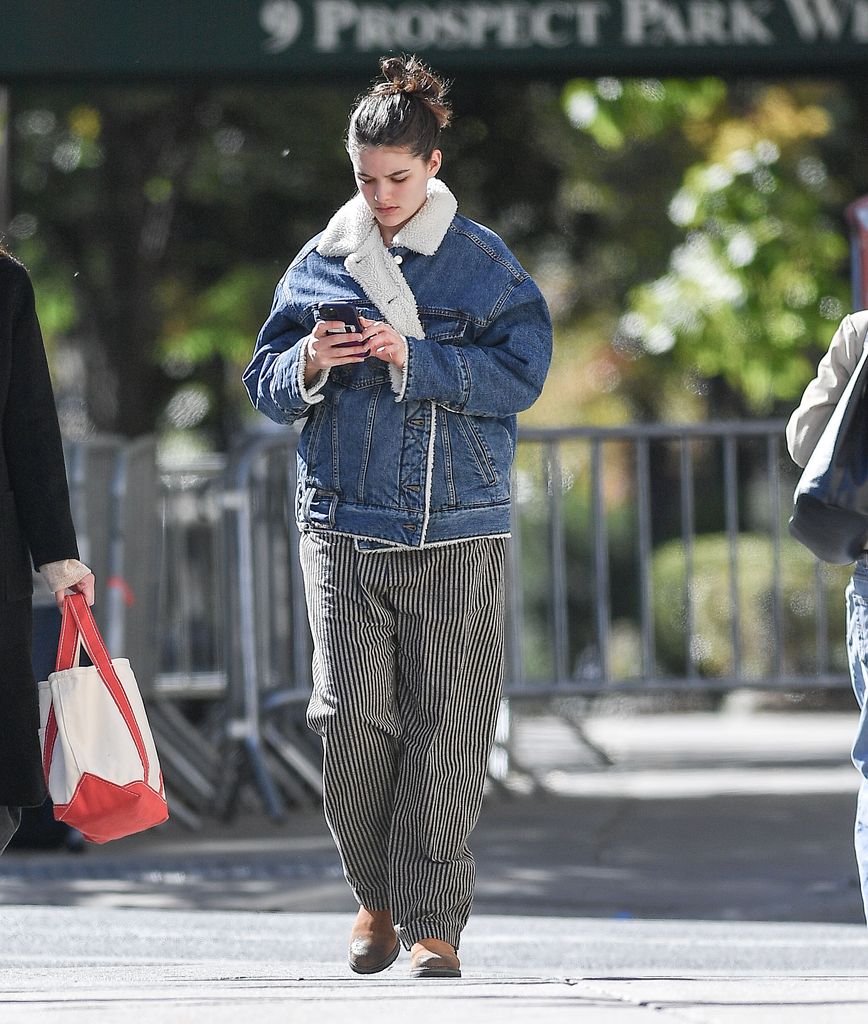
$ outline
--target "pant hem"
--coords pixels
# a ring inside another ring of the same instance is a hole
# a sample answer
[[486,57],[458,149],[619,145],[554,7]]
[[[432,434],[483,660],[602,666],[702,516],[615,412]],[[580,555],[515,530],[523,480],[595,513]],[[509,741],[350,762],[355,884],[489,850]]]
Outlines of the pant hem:
[[395,928],[399,938],[404,947],[408,950],[416,943],[426,938],[436,938],[451,944],[457,952],[459,948],[461,930],[453,927],[438,926],[429,922],[407,927],[403,926]]
[[378,911],[391,910],[390,902],[386,895],[373,893],[363,893],[354,891],[354,896],[359,906],[371,911]]

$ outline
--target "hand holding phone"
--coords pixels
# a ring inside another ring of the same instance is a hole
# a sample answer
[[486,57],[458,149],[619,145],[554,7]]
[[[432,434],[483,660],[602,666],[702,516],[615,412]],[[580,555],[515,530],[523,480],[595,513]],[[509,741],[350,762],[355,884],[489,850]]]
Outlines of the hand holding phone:
[[[328,329],[325,334],[332,335],[345,333],[350,334],[361,334],[363,330],[357,311],[351,303],[333,302],[327,302],[318,304],[317,311],[317,318],[322,321],[341,321],[344,325],[344,329]],[[333,345],[340,348],[356,346],[357,342],[346,342]]]

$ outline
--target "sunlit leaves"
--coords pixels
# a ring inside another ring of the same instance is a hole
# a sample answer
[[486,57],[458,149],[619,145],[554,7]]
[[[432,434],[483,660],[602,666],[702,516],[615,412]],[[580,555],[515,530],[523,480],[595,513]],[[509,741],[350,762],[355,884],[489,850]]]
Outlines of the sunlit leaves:
[[574,125],[606,148],[622,148],[677,133],[692,145],[676,191],[664,200],[669,220],[681,233],[659,276],[634,286],[626,297],[615,343],[623,350],[673,358],[676,364],[709,378],[720,377],[756,412],[768,411],[776,400],[796,397],[810,375],[811,365],[800,353],[826,343],[833,322],[847,306],[847,284],[843,269],[848,249],[842,221],[828,216],[830,176],[818,145],[835,127],[831,112],[813,98],[802,100],[796,88],[760,85],[733,95],[722,81],[706,79],[694,82],[661,82],[655,91],[644,82],[625,83],[622,92],[609,100],[593,82],[575,82],[565,91],[564,106]]
[[709,78],[692,81],[669,79],[661,81],[655,79],[623,80],[604,78],[595,81],[577,80],[567,86],[564,93],[564,104],[567,115],[576,127],[587,132],[605,149],[618,149],[631,142],[654,137],[676,123],[688,132],[692,121],[701,122],[710,117],[726,95],[725,85],[719,79]]

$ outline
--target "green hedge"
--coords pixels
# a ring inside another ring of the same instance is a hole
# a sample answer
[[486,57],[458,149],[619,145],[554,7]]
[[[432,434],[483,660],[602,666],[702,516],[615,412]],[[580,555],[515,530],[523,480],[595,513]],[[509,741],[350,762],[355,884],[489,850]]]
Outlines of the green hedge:
[[[691,646],[700,674],[708,678],[732,674],[732,612],[730,596],[730,556],[727,538],[722,533],[699,536],[693,546],[693,585],[694,628]],[[773,637],[773,551],[770,537],[743,533],[737,540],[738,620],[741,632],[741,674],[748,679],[769,678],[775,673]],[[781,552],[781,598],[783,637],[783,674],[810,675],[817,671],[815,562],[802,547],[786,537]],[[685,551],[680,539],[662,544],[654,553],[652,567],[657,653],[661,671],[682,674],[686,665],[686,618]],[[821,566],[820,572],[827,608],[829,660],[835,670],[846,671],[844,589],[851,573],[850,567]]]

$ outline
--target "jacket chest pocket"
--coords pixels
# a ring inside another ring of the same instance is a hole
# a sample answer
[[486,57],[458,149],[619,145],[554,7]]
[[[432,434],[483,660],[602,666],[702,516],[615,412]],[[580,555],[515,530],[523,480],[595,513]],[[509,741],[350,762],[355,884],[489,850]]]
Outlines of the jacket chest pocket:
[[12,492],[0,494],[0,598],[8,602],[28,599],[32,594],[33,588],[30,558],[20,530]]

